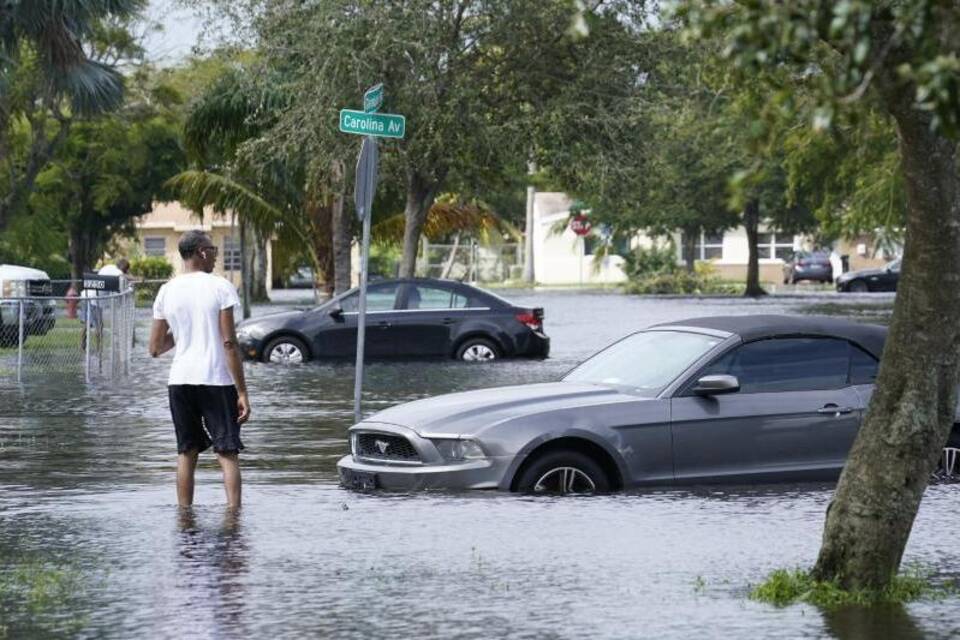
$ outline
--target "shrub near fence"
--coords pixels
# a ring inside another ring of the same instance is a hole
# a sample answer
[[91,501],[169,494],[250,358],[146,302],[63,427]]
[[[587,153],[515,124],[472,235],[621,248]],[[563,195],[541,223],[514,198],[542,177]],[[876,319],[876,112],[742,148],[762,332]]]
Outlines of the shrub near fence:
[[160,286],[174,275],[174,267],[163,257],[148,256],[134,259],[131,263],[130,274],[139,280],[135,282],[136,302],[138,306],[149,306],[155,298]]

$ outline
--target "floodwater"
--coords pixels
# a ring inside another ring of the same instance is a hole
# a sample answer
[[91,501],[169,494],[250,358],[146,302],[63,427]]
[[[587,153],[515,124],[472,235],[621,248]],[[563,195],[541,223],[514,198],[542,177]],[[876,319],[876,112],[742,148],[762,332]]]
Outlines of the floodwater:
[[[140,348],[129,379],[114,387],[87,387],[83,383],[0,388],[0,637],[224,638],[383,637],[426,638],[954,638],[960,635],[960,599],[955,596],[882,610],[825,612],[806,605],[777,608],[747,600],[748,589],[776,568],[809,567],[816,557],[831,487],[821,485],[703,488],[645,491],[597,497],[537,498],[497,493],[357,494],[337,487],[335,461],[348,449],[344,433],[351,422],[353,369],[348,365],[248,366],[254,418],[244,429],[244,506],[238,514],[227,513],[213,456],[202,457],[194,510],[182,514],[176,507],[173,476],[175,448],[164,388],[168,360],[152,361]],[[543,362],[517,361],[473,366],[450,362],[375,364],[369,367],[363,407],[369,412],[417,397],[477,387],[554,380],[587,355],[628,332],[661,321],[701,315],[801,312],[817,300],[656,300],[601,293],[507,292],[518,303],[544,306],[554,357]],[[960,576],[960,554],[956,540],[960,485],[941,484],[928,489],[904,561],[923,567],[945,582]],[[54,598],[23,596],[23,567],[44,566],[61,578]],[[144,339],[147,318],[144,313],[138,336]]]

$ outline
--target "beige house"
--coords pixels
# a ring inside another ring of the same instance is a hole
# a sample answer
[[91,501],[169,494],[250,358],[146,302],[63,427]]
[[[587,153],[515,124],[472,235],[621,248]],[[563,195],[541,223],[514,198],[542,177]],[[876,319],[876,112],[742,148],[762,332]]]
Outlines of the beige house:
[[[565,193],[545,192],[534,195],[534,234],[533,249],[535,278],[538,283],[559,285],[580,284],[613,284],[625,281],[627,277],[623,269],[624,259],[618,255],[607,255],[598,262],[593,258],[600,239],[595,231],[583,238],[576,235],[566,226],[573,201]],[[714,236],[703,234],[696,240],[694,259],[711,262],[718,275],[726,280],[745,280],[749,249],[745,227],[738,227]],[[782,283],[784,262],[796,250],[812,248],[812,240],[802,235],[782,234],[761,226],[758,245],[761,282]],[[872,256],[870,238],[864,237],[852,242],[840,242],[836,248],[839,254],[849,256],[849,266],[851,270],[884,265],[892,256]],[[651,246],[652,239],[639,233],[627,246],[619,248],[622,253],[635,246]],[[683,260],[681,235],[677,232],[674,236],[678,262]]]
[[[157,256],[166,258],[174,267],[176,274],[182,273],[183,265],[177,246],[181,235],[188,230],[200,229],[208,233],[219,250],[215,273],[225,277],[240,288],[241,259],[239,227],[233,223],[229,215],[218,215],[210,211],[205,213],[202,221],[191,211],[177,202],[157,203],[152,211],[141,218],[136,227],[136,235],[132,245],[127,245],[127,254],[132,255]],[[272,256],[271,243],[267,242],[267,273],[266,283],[269,292],[272,286]]]

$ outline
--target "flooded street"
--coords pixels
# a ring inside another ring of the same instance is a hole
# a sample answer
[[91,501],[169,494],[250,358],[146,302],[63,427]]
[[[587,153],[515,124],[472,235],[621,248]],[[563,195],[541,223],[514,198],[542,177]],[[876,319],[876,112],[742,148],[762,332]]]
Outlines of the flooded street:
[[[346,430],[352,421],[353,367],[317,363],[289,368],[254,364],[247,367],[254,419],[244,427],[244,508],[234,516],[225,511],[220,475],[212,454],[202,455],[193,513],[179,513],[174,489],[175,443],[165,387],[169,358],[151,361],[144,349],[148,316],[143,310],[131,376],[114,386],[87,386],[82,383],[0,387],[0,581],[0,588],[21,567],[39,563],[62,570],[68,582],[60,601],[40,607],[6,606],[0,589],[0,637],[233,638],[243,637],[576,638],[956,638],[960,633],[960,597],[861,614],[858,610],[824,613],[806,604],[780,609],[747,600],[747,590],[775,568],[810,567],[816,557],[831,486],[714,487],[640,491],[599,497],[539,498],[497,493],[357,494],[337,487],[335,462],[347,451]],[[555,380],[588,355],[625,334],[661,321],[720,314],[799,313],[837,298],[778,298],[764,301],[655,299],[596,293],[518,291],[503,294],[519,304],[546,308],[545,329],[552,339],[552,357],[544,361],[506,361],[484,366],[449,362],[377,363],[369,365],[363,411],[369,413],[404,401],[457,390]],[[954,538],[960,506],[960,485],[942,484],[928,489],[906,553],[905,564],[922,566],[943,582],[960,577],[960,552]],[[864,316],[864,305],[853,305],[849,315]],[[891,301],[883,296],[865,298],[871,304]]]

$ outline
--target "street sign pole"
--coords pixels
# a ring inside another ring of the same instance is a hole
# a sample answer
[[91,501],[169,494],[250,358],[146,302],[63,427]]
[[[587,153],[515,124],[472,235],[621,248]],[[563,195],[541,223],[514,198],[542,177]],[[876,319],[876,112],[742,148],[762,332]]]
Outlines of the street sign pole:
[[344,109],[340,111],[339,128],[341,132],[364,136],[357,164],[354,197],[357,215],[362,223],[362,236],[360,252],[361,265],[358,313],[354,400],[354,423],[362,419],[361,402],[364,373],[368,268],[371,228],[372,204],[376,189],[378,169],[378,148],[377,137],[403,138],[405,131],[405,119],[402,115],[377,113],[383,101],[384,88],[381,82],[368,89],[363,96],[363,111]]
[[354,422],[358,423],[361,419],[361,398],[364,373],[364,362],[366,318],[366,305],[368,270],[368,263],[370,240],[371,215],[368,211],[363,217],[361,253],[361,264],[357,335],[356,363],[355,368],[354,413]]

